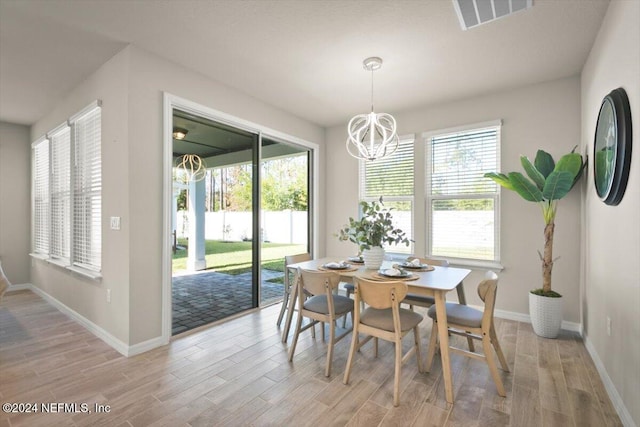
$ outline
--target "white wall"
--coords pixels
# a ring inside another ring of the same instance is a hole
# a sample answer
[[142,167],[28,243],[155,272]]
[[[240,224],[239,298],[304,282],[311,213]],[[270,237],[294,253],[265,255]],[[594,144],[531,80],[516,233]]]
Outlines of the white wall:
[[[607,206],[597,196],[593,182],[593,166],[589,168],[588,180],[584,190],[583,213],[585,220],[581,231],[585,237],[583,276],[581,285],[583,290],[582,306],[584,327],[587,342],[595,351],[636,425],[640,425],[640,327],[640,1],[612,1],[582,74],[582,147],[592,156],[596,122],[602,99],[613,89],[623,86],[629,98],[632,116],[633,145],[630,176],[624,197],[618,206]],[[612,319],[611,337],[606,334],[606,317]]]
[[217,83],[199,74],[132,46],[131,49],[129,107],[129,145],[127,153],[130,158],[143,160],[129,166],[129,188],[130,210],[128,217],[123,219],[131,226],[130,243],[131,259],[130,288],[131,343],[138,343],[159,336],[161,331],[162,234],[171,232],[162,228],[163,199],[162,194],[162,111],[164,91],[205,106],[270,128],[313,143],[322,144],[324,137],[324,129],[259,101],[246,94]]
[[[125,214],[129,210],[128,201],[129,186],[127,146],[128,110],[128,51],[124,50],[112,58],[80,85],[57,103],[56,108],[31,127],[31,141],[35,140],[61,123],[96,99],[102,100],[102,274],[102,281],[92,280],[75,274],[41,260],[32,260],[31,282],[35,286],[94,324],[125,345],[129,343],[129,248],[128,239],[130,230],[128,222],[123,221],[120,231],[110,231],[108,217]],[[107,289],[111,289],[111,303],[107,303]]]
[[[32,127],[30,140],[34,140],[94,100],[102,99],[103,247],[101,281],[88,280],[42,261],[35,261],[30,273],[33,284],[126,345],[131,346],[161,337],[162,267],[162,235],[171,231],[162,229],[163,204],[162,173],[162,143],[163,91],[315,143],[323,143],[324,129],[261,102],[245,94],[210,80],[201,75],[129,45],[115,56],[57,104],[56,108]],[[110,216],[121,216],[121,230],[109,230]],[[106,290],[111,290],[111,303],[106,302]]]
[[29,282],[29,258],[28,253],[30,249],[30,188],[30,148],[29,127],[2,122],[0,122],[0,258],[4,272],[12,284],[25,284]]
[[[499,119],[503,119],[501,157],[503,171],[521,170],[519,155],[526,155],[533,158],[540,147],[558,158],[580,143],[580,82],[578,76],[445,104],[394,114],[398,124],[400,135],[417,133],[417,156],[424,158],[423,142],[419,137],[421,132],[441,129]],[[543,234],[544,223],[538,206],[524,201],[515,193],[503,189],[501,203],[501,251],[504,268],[500,274],[500,285],[496,308],[528,315],[528,291],[541,286],[541,266],[536,249],[542,249],[544,243]],[[357,161],[346,154],[344,144],[347,124],[328,129],[327,138],[326,205],[327,253],[345,256],[353,253],[353,246],[332,236],[347,220],[348,216],[357,216],[358,182]],[[572,322],[579,322],[580,193],[575,190],[559,203],[553,252],[561,257],[553,267],[553,288],[564,296],[564,320]],[[481,278],[481,272],[477,270],[465,284],[466,294],[470,304],[481,304],[474,289]],[[425,224],[414,224],[417,255],[425,255]],[[416,209],[424,209],[424,195],[416,194]],[[424,181],[424,171],[418,169],[416,180]]]

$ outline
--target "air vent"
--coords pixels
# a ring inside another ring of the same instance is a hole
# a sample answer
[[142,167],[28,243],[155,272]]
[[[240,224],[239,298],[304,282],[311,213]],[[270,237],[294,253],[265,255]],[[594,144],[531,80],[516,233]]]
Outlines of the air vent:
[[532,5],[533,0],[453,0],[455,10],[459,18],[462,29],[466,30],[509,15],[519,11],[529,9]]

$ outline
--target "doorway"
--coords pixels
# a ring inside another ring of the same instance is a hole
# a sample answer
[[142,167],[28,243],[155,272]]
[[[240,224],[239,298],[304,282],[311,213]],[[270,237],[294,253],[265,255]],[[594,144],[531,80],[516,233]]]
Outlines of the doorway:
[[171,149],[171,217],[169,222],[171,256],[169,281],[171,306],[169,329],[163,322],[163,336],[178,334],[262,306],[281,301],[283,292],[284,255],[312,251],[312,172],[314,161],[313,148],[299,144],[279,135],[270,135],[207,113],[182,106],[172,105],[170,111]]

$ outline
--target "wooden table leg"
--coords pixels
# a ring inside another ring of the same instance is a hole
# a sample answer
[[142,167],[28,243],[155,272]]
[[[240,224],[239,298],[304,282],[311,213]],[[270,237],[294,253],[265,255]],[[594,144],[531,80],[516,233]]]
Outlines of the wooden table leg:
[[444,383],[445,387],[445,395],[447,403],[453,403],[453,386],[449,350],[449,341],[447,324],[445,292],[441,291],[435,291],[434,294],[438,327],[438,335],[439,339]]
[[282,336],[282,342],[285,343],[287,342],[293,316],[294,308],[296,303],[298,290],[297,282],[291,285],[289,298],[286,316],[286,320],[285,325],[283,329]]

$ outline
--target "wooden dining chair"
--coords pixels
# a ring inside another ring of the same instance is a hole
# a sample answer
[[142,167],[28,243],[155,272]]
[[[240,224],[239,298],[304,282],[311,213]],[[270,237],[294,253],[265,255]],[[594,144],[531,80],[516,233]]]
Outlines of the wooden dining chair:
[[[293,359],[300,332],[309,328],[320,322],[329,324],[329,338],[326,361],[325,376],[330,376],[334,345],[348,334],[352,328],[345,331],[340,335],[336,337],[336,319],[353,312],[354,303],[352,299],[334,293],[340,282],[340,274],[330,271],[317,271],[298,269],[297,279],[298,309],[298,319],[293,339],[289,353],[289,362]],[[303,316],[312,321],[303,326]]]
[[[295,277],[297,273],[297,269],[288,267],[289,265],[301,262],[310,261],[312,258],[310,253],[302,253],[300,254],[284,256],[284,291],[282,304],[277,321],[277,326],[279,327],[285,314],[288,309],[292,291],[292,287],[295,282]],[[282,342],[286,342],[289,334],[293,313],[287,313],[285,324],[282,336]]]
[[[479,296],[484,303],[484,310],[481,311],[463,304],[446,303],[447,325],[450,333],[482,341],[484,355],[449,345],[450,351],[469,357],[484,360],[487,364],[500,396],[505,397],[506,395],[492,352],[493,347],[504,371],[509,373],[509,368],[500,346],[495,330],[494,321],[494,310],[497,291],[498,276],[493,271],[487,271],[484,280],[479,283],[477,290]],[[435,305],[428,310],[428,316],[433,319],[433,323],[427,357],[427,373],[430,369],[438,344],[438,327]]]
[[[420,354],[420,338],[418,325],[423,319],[422,315],[410,310],[400,308],[400,303],[406,296],[408,289],[406,283],[399,281],[374,281],[356,276],[354,294],[354,324],[351,345],[343,381],[345,385],[348,384],[355,354],[362,346],[372,338],[374,339],[374,354],[377,358],[378,348],[378,338],[395,343],[395,368],[393,405],[398,407],[399,401],[400,377],[402,364],[415,353],[417,358],[418,370],[422,373],[422,360]],[[402,350],[402,338],[412,330],[414,334],[414,345],[403,357]],[[369,306],[361,312],[360,307],[361,300]],[[368,335],[365,339],[360,342],[359,333]]]
[[[403,302],[409,305],[410,309],[413,310],[415,306],[419,306],[429,308],[435,304],[435,299],[431,296],[422,295],[418,294],[408,293],[407,296]],[[446,260],[439,260],[427,258],[410,257],[408,260],[419,259],[421,263],[435,266],[448,267],[450,263]],[[456,288],[459,304],[466,304],[466,298],[462,281]],[[474,343],[472,338],[467,338],[468,346],[470,351],[475,351]]]

